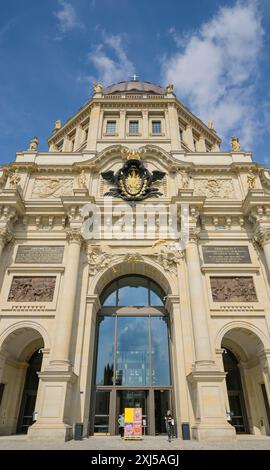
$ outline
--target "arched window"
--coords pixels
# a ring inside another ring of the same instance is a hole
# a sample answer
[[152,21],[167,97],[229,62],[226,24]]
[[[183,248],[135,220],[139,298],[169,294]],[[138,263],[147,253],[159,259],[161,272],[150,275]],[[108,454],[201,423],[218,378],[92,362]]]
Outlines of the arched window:
[[164,306],[165,294],[164,292],[156,283],[149,279],[138,275],[128,276],[122,277],[113,282],[108,286],[106,288],[101,295],[101,305],[104,307],[141,306],[147,306],[160,307]]
[[[168,317],[164,307],[165,293],[155,282],[142,276],[136,275],[132,276],[126,276],[118,279],[107,286],[101,295],[102,308],[99,317],[96,376],[96,385],[135,386],[154,386],[171,384],[170,374]],[[145,307],[140,311],[132,309],[132,307]],[[121,306],[126,308],[121,314]],[[131,307],[130,312],[126,307]]]

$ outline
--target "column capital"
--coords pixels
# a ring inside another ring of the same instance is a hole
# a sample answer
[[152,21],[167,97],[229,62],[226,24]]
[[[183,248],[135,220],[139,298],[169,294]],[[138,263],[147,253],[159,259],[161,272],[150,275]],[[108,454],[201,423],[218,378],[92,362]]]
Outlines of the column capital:
[[8,227],[4,227],[0,228],[0,243],[3,247],[4,246],[10,242],[14,237],[13,233],[11,231]]
[[71,228],[66,230],[66,237],[69,244],[72,243],[76,243],[80,245],[82,244],[83,240],[82,234],[80,229]]
[[197,244],[199,239],[200,231],[200,229],[198,228],[190,228],[189,233],[189,243],[192,243]]
[[268,243],[270,243],[270,225],[268,226],[262,226],[259,224],[258,224],[254,232],[254,240],[262,246]]

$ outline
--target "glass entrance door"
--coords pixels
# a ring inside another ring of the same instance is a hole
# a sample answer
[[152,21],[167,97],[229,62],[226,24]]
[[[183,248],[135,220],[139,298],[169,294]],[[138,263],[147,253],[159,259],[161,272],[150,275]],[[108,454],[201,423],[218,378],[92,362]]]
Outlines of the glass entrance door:
[[155,404],[155,434],[166,434],[165,419],[166,414],[168,410],[172,410],[171,399],[171,392],[168,390],[155,390],[154,392]]
[[147,421],[148,423],[147,414],[147,405],[148,391],[144,390],[143,391],[133,390],[130,391],[122,390],[117,392],[117,415],[116,413],[117,421],[116,426],[117,434],[122,434],[121,430],[119,426],[119,419],[120,415],[124,414],[125,408],[142,408],[143,430],[147,435]]

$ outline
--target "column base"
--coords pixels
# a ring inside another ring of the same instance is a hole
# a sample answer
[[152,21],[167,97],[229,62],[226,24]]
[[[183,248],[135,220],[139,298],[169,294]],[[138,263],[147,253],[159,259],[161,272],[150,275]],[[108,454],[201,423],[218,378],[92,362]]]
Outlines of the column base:
[[221,441],[225,440],[228,441],[232,441],[236,440],[236,433],[234,427],[228,424],[223,427],[219,424],[215,425],[203,425],[199,424],[194,426],[193,425],[191,430],[192,438],[199,441]]
[[58,424],[51,425],[53,424],[33,424],[28,430],[27,437],[32,440],[54,440],[67,441],[73,439],[73,433],[72,426],[63,424],[57,425]]
[[235,428],[227,421],[225,399],[223,389],[223,383],[226,377],[226,373],[217,370],[217,366],[213,363],[209,363],[209,369],[206,370],[207,366],[206,362],[194,365],[193,369],[188,378],[193,389],[193,406],[195,410],[195,415],[196,421],[194,426],[192,426],[192,438],[199,440],[231,440],[236,438]]

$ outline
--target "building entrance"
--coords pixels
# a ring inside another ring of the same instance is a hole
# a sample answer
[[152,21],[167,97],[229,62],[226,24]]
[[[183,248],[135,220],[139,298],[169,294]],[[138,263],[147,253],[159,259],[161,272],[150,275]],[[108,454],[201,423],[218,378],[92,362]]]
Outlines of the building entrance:
[[17,434],[27,433],[29,426],[33,425],[34,419],[34,413],[39,381],[38,374],[36,374],[40,371],[42,362],[42,355],[38,350],[32,356],[29,361],[29,366],[27,371],[25,383],[24,390],[21,403],[21,407],[18,421]]
[[90,415],[90,423],[94,423],[91,431],[95,433],[119,434],[119,416],[124,413],[125,407],[142,407],[144,433],[153,435],[165,432],[164,419],[167,410],[172,408],[171,404],[172,386],[171,380],[170,335],[169,318],[164,306],[165,293],[152,280],[139,276],[126,276],[115,281],[105,289],[101,296],[102,307],[98,315],[98,323],[96,345],[96,360],[94,393],[93,400],[95,406]]
[[226,378],[226,382],[229,402],[230,407],[231,419],[232,424],[238,434],[249,433],[246,409],[245,404],[243,392],[242,383],[237,359],[231,351],[227,347],[223,356],[224,368],[225,372],[227,372]]
[[143,390],[143,391],[132,390],[130,391],[117,391],[117,421],[118,433],[121,434],[121,430],[119,424],[119,415],[124,414],[125,408],[142,408],[142,416],[143,432],[147,435],[147,429],[148,417],[147,413],[148,391]]

